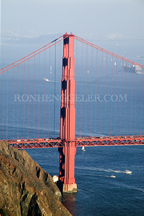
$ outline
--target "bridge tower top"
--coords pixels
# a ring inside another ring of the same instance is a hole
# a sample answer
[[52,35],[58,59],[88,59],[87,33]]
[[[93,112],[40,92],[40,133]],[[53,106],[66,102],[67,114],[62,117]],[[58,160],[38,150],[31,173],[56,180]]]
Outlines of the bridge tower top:
[[75,89],[74,70],[74,35],[71,33],[69,36],[67,33],[64,35],[64,39],[63,58],[62,85],[62,93],[61,112],[61,126],[60,131],[61,129],[60,135],[61,139],[65,139],[67,141],[75,140]]

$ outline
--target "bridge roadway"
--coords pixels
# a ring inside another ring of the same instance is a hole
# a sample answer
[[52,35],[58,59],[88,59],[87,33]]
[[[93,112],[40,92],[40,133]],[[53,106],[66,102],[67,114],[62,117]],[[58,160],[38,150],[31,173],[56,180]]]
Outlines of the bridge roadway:
[[[137,135],[135,136],[112,136],[94,137],[76,137],[75,139],[76,147],[89,146],[115,146],[134,145],[144,145],[144,135]],[[20,149],[24,149],[41,148],[46,148],[63,147],[65,144],[65,140],[61,140],[60,138],[55,138],[51,139],[45,138],[41,138],[37,139],[32,139],[6,140],[12,147]]]

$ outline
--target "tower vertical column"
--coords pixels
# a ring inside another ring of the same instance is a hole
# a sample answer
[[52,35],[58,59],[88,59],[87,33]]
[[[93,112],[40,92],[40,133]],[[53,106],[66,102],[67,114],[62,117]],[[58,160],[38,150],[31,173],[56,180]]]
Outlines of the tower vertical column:
[[76,192],[77,190],[77,185],[75,182],[74,174],[75,160],[76,149],[75,140],[75,90],[74,69],[74,36],[72,33],[69,35],[66,33],[64,36],[63,60],[62,84],[61,108],[60,125],[60,137],[65,143],[63,147],[64,148],[59,148],[60,158],[60,180],[63,184],[63,192]]

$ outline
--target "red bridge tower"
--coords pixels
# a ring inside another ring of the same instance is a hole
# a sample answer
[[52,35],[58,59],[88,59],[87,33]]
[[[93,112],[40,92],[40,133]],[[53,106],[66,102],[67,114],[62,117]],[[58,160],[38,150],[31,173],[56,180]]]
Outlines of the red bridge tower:
[[64,142],[65,144],[63,148],[59,148],[60,158],[60,177],[59,175],[60,180],[63,184],[63,192],[76,192],[77,190],[77,185],[75,182],[74,174],[75,160],[76,149],[75,140],[75,90],[74,69],[74,61],[75,63],[74,54],[74,36],[72,33],[69,35],[66,33],[64,36],[63,58],[63,62],[62,83],[62,100],[61,104],[60,125],[60,138],[65,141]]

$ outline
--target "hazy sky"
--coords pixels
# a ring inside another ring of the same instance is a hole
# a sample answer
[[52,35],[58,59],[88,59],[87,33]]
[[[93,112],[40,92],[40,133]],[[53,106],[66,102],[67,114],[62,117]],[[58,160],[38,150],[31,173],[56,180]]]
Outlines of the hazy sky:
[[123,37],[139,37],[144,38],[144,0],[1,0],[1,28],[2,34],[6,35],[35,37],[39,35],[52,34],[58,33],[63,34],[67,31],[68,33],[72,32],[77,35],[81,37],[86,37],[107,36],[108,38]]

